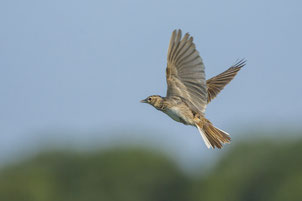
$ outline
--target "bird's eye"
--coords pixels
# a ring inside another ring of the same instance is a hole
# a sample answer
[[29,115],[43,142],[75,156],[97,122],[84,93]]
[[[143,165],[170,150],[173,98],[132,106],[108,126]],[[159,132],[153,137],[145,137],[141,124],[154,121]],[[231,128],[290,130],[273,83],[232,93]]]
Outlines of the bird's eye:
[[148,99],[148,101],[151,101],[152,100],[150,96]]

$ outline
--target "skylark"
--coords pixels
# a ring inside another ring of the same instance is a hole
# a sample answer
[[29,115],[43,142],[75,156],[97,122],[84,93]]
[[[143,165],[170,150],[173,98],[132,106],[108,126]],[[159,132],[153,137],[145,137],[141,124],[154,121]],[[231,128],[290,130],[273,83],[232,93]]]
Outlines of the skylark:
[[228,133],[217,128],[207,119],[205,117],[205,110],[208,103],[217,96],[218,93],[234,78],[237,73],[245,64],[245,60],[241,60],[222,73],[208,80],[205,79],[205,68],[202,60],[193,42],[193,37],[186,33],[184,37],[182,38],[181,30],[174,30],[171,37],[168,52],[167,58],[166,79],[168,87],[166,97],[162,97],[158,95],[152,95],[141,101],[141,102],[150,104],[157,109],[165,113],[173,119],[186,125],[191,125],[197,127],[205,143],[208,148],[222,148],[224,143],[229,143],[231,139]]

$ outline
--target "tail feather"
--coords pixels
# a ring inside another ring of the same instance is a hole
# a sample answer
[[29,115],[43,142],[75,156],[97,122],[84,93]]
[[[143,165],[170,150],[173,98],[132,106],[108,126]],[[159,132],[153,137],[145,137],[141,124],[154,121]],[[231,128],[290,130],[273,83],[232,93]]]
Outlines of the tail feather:
[[197,127],[205,143],[208,148],[213,148],[218,147],[216,148],[221,149],[224,143],[230,143],[231,138],[230,137],[228,133],[217,128],[213,126],[213,125],[210,121],[205,118],[202,118],[197,124],[196,122],[196,127]]
[[197,127],[205,143],[207,147],[207,148],[211,148],[212,146],[209,140],[208,139],[208,138],[204,132],[202,128],[200,128],[197,124]]

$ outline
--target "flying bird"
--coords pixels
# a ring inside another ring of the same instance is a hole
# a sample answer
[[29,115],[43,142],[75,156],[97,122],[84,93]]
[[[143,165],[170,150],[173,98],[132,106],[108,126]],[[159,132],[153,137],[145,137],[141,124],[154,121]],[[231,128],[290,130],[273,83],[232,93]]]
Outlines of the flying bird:
[[150,104],[157,109],[165,113],[174,120],[183,124],[197,127],[205,143],[208,148],[222,148],[223,144],[230,143],[231,138],[228,133],[214,126],[209,120],[205,118],[205,110],[208,103],[215,98],[220,91],[233,79],[241,68],[245,65],[246,61],[244,60],[239,61],[222,73],[208,80],[205,79],[205,68],[202,60],[193,42],[193,37],[186,33],[182,38],[182,33],[180,29],[178,30],[174,30],[171,37],[167,57],[166,77],[167,85],[167,93],[165,98],[158,95],[152,95],[141,101],[141,102]]

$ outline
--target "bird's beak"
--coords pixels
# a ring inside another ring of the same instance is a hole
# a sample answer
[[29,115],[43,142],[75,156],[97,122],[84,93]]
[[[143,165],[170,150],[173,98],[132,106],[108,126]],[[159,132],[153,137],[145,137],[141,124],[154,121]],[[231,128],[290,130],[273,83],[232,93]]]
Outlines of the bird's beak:
[[147,103],[146,99],[144,99],[139,102],[143,103]]

